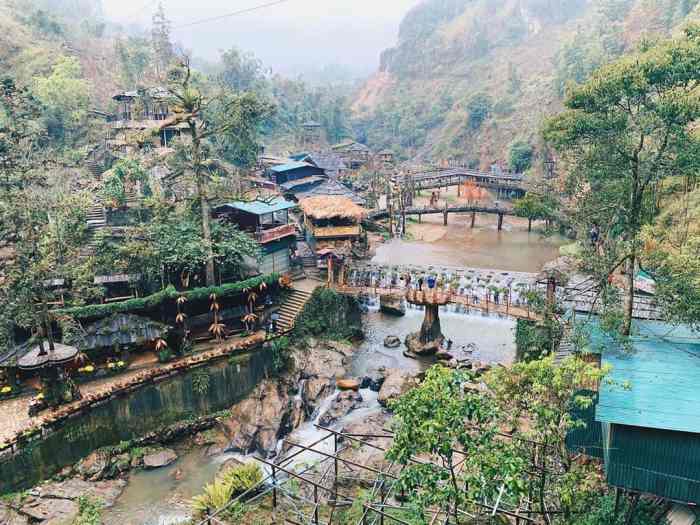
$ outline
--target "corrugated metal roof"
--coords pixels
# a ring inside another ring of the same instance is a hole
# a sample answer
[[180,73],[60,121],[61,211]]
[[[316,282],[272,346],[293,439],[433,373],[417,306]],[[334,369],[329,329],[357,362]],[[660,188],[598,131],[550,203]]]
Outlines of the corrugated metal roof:
[[632,426],[700,433],[700,388],[700,336],[686,327],[674,327],[666,323],[650,321],[638,321],[635,325],[637,335],[630,338],[630,344],[624,347],[610,338],[602,354],[602,364],[612,366],[611,372],[601,385],[599,402],[596,411],[596,421]]
[[276,197],[271,200],[238,201],[229,202],[217,207],[215,211],[219,211],[223,208],[230,208],[239,210],[248,213],[256,215],[263,215],[296,207],[296,204],[281,197]]
[[312,167],[312,165],[306,162],[296,161],[271,167],[270,170],[276,173],[280,173],[297,169],[304,167]]

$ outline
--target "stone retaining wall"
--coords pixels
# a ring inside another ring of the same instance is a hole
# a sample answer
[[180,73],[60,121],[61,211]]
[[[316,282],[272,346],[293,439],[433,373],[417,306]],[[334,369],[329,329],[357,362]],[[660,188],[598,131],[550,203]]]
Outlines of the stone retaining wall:
[[0,455],[0,494],[26,488],[52,476],[66,466],[72,465],[95,449],[134,439],[186,419],[192,419],[227,409],[247,396],[261,379],[265,377],[272,364],[272,352],[264,349],[236,355],[226,355],[210,360],[203,359],[201,364],[152,377],[147,381],[113,393],[106,397],[93,400],[90,404],[43,428],[25,441],[3,451]]

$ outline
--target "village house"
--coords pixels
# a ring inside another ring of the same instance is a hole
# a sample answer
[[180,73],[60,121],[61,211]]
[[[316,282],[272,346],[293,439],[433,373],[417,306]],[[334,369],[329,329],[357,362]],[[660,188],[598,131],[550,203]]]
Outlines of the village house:
[[355,141],[349,140],[333,146],[332,150],[341,157],[349,169],[358,169],[367,164],[370,159],[370,149],[365,145]]
[[180,138],[187,130],[187,123],[175,123],[169,105],[170,94],[166,89],[157,87],[143,89],[121,92],[112,97],[117,104],[117,108],[114,114],[110,119],[110,131],[107,141],[107,145],[112,151],[126,154],[137,145],[141,147],[169,147],[175,139]]
[[588,322],[592,334],[589,352],[611,371],[599,386],[597,403],[581,415],[588,425],[570,433],[567,442],[570,448],[580,450],[603,461],[607,482],[617,489],[660,497],[672,502],[700,504],[700,448],[700,391],[697,387],[700,376],[700,336],[689,328],[656,321],[634,320],[634,333],[628,345],[623,346],[602,332],[596,321]]
[[237,225],[240,230],[246,232],[256,240],[260,246],[262,257],[258,268],[260,273],[265,274],[290,272],[292,263],[291,254],[296,241],[296,225],[289,220],[289,211],[297,205],[281,197],[274,197],[269,200],[239,201],[229,202],[216,207],[213,216]]

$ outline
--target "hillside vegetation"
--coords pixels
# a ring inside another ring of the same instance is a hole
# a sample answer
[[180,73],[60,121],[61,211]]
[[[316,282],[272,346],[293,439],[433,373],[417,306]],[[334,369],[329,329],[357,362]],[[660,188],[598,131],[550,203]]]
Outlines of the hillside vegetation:
[[407,14],[401,25],[397,46],[382,53],[380,70],[355,96],[353,105],[355,129],[359,139],[380,147],[392,147],[407,158],[458,158],[485,169],[494,161],[508,167],[511,144],[530,143],[541,154],[539,130],[543,117],[560,110],[568,82],[582,82],[599,66],[634,49],[641,39],[654,39],[672,34],[697,16],[697,0],[425,0]]

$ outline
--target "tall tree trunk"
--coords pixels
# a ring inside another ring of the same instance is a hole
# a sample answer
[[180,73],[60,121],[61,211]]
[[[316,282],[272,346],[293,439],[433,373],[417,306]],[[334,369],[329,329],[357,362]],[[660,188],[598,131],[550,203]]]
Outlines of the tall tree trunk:
[[215,286],[214,254],[211,233],[211,212],[209,202],[207,196],[204,182],[198,174],[197,179],[197,190],[200,201],[202,228],[203,237],[205,244],[207,256],[206,269],[206,286]]
[[631,332],[631,328],[633,316],[634,302],[635,293],[634,288],[634,284],[636,257],[636,247],[632,247],[632,252],[629,257],[626,264],[626,278],[624,304],[624,319],[620,331],[623,336],[629,336]]
[[202,173],[201,144],[201,139],[198,133],[195,121],[191,119],[188,123],[191,132],[193,149],[192,160],[197,192],[200,202],[202,226],[202,233],[207,256],[206,269],[206,285],[210,287],[215,285],[214,254],[211,233],[211,212],[206,189],[206,182]]
[[531,232],[532,228],[532,219],[530,218],[528,218],[528,232]]

